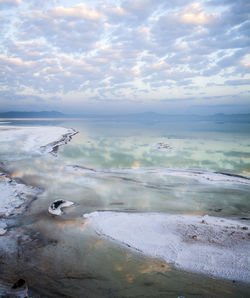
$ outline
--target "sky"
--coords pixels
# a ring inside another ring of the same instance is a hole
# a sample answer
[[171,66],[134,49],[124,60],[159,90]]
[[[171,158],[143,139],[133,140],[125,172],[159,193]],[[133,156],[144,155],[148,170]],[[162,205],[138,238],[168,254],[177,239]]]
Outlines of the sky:
[[246,113],[250,113],[250,0],[203,0],[198,1],[180,0],[91,0],[82,1],[32,0],[0,0],[0,111],[4,112],[9,110],[26,111],[54,110],[69,113],[119,114],[145,112],[149,111],[168,114],[173,113],[181,114]]

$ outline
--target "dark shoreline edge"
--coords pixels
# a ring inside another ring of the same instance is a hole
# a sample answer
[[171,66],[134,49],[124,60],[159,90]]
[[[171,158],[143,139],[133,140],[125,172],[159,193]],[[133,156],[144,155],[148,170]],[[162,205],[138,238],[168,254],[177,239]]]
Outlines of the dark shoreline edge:
[[242,175],[228,173],[224,172],[217,171],[215,172],[214,173],[223,175],[232,177],[246,179],[246,180],[250,180],[250,178]]
[[73,136],[79,133],[79,132],[72,128],[69,129],[72,130],[62,136],[59,140],[55,141],[43,146],[41,146],[42,151],[45,152],[47,148],[48,149],[48,153],[50,153],[54,155],[56,155],[60,146],[65,145],[69,142],[70,142]]
[[250,178],[242,175],[224,172],[216,171],[211,171],[195,169],[170,168],[151,168],[141,168],[135,169],[131,168],[127,168],[99,169],[95,169],[85,166],[74,164],[66,166],[76,170],[79,169],[80,171],[92,173],[117,174],[127,174],[127,171],[130,171],[134,173],[148,174],[149,173],[153,174],[161,171],[167,175],[171,175],[173,174],[177,176],[181,176],[186,174],[190,174],[190,178],[194,178],[197,176],[192,176],[192,174],[197,175],[198,178],[200,174],[200,178],[213,182],[214,181],[208,176],[213,174],[217,175],[221,175],[227,177],[242,179],[244,181],[236,180],[214,180],[216,182],[227,182],[235,183],[250,184]]

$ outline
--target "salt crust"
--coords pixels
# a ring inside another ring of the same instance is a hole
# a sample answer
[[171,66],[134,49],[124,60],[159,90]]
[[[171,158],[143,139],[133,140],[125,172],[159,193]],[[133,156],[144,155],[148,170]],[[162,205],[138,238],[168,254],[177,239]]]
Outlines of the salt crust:
[[[2,143],[7,142],[14,142],[18,140],[23,140],[23,145],[22,149],[25,151],[41,153],[46,152],[52,152],[60,146],[67,143],[76,132],[75,130],[61,127],[31,127],[9,126],[0,126],[0,138]],[[1,195],[0,200],[0,235],[5,235],[7,226],[6,221],[7,218],[23,213],[26,207],[27,203],[31,200],[41,191],[37,188],[23,184],[3,173],[0,173],[0,191]]]
[[1,195],[0,204],[0,218],[6,218],[10,216],[21,214],[25,210],[24,203],[25,203],[36,195],[39,191],[39,189],[34,187],[25,185],[26,184],[19,183],[15,180],[10,178],[6,174],[0,173],[0,191]]
[[161,175],[181,177],[185,178],[189,178],[204,182],[211,183],[209,182],[235,183],[239,183],[246,184],[250,185],[250,179],[242,176],[224,173],[198,170],[177,169],[173,168],[148,168],[146,169],[140,168],[138,169],[117,169],[112,170],[112,173],[123,174],[156,174]]
[[161,176],[168,177],[180,177],[189,179],[193,179],[200,182],[205,183],[222,183],[243,184],[250,185],[250,178],[238,175],[230,174],[226,173],[214,172],[199,170],[178,169],[172,168],[140,168],[136,169],[132,168],[108,169],[98,170],[83,166],[77,165],[68,165],[67,168],[68,170],[72,170],[81,174],[90,174],[94,175],[101,174],[110,175],[108,174],[125,175],[142,175],[149,174],[154,176],[158,175],[160,178]]
[[74,129],[69,129],[61,127],[48,126],[40,127],[32,127],[10,126],[0,126],[0,136],[1,142],[8,142],[20,140],[23,140],[22,148],[24,151],[41,153],[46,152],[53,152],[54,148],[67,143],[73,135],[77,133]]
[[[213,276],[249,282],[249,256],[250,246],[248,233],[249,225],[243,226],[241,222],[207,216],[205,217],[161,214],[153,213],[145,214],[137,214],[106,212],[95,212],[85,216],[98,233],[118,241],[149,256],[161,258],[179,268],[189,271],[205,273]],[[66,143],[73,134],[77,133],[73,130],[59,127],[21,127],[5,126],[0,128],[0,135],[1,141],[13,141],[19,138],[25,138],[24,151],[51,152],[55,147]],[[3,174],[0,174],[0,191],[1,195],[0,206],[0,216],[3,218],[22,213],[24,207],[24,203],[29,197],[34,195],[34,189],[16,181]],[[217,173],[207,174],[207,172],[199,173],[174,169],[170,171],[172,175],[176,175],[198,177],[210,181],[219,181],[242,182],[242,178],[232,177]],[[1,228],[5,229],[5,222],[1,219]],[[121,173],[130,172],[130,170],[121,171]],[[159,170],[153,169],[148,171],[154,172]],[[244,183],[250,184],[245,178]]]
[[250,282],[250,274],[249,253],[250,249],[249,232],[250,226],[245,223],[239,221],[207,216],[174,215],[159,213],[133,213],[111,212],[93,212],[84,216],[97,233],[117,241],[128,247],[136,250],[151,257],[160,258],[180,269],[193,272],[206,274],[215,277],[236,280],[246,282]]

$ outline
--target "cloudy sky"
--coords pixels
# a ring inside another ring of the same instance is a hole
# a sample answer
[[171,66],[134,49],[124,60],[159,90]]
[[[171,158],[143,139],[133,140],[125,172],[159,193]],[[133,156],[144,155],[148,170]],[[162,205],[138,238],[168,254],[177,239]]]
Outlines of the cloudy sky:
[[0,0],[0,111],[17,110],[55,110],[71,113],[118,113],[151,111],[165,113],[200,113],[207,114],[219,112],[231,113],[240,112],[250,112],[250,2],[246,0],[203,0],[198,1],[180,0],[95,0],[84,1],[72,0]]

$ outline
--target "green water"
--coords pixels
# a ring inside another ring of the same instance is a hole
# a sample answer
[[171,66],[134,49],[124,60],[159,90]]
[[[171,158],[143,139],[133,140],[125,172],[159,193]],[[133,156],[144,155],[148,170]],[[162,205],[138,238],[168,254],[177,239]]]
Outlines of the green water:
[[[250,177],[250,125],[242,123],[187,122],[113,121],[37,121],[32,121],[12,121],[12,125],[50,125],[71,127],[80,132],[67,145],[60,147],[57,156],[33,154],[22,151],[22,140],[14,144],[5,143],[0,145],[0,160],[5,162],[6,169],[12,173],[12,177],[20,178],[27,183],[41,187],[43,191],[32,204],[25,214],[17,219],[15,223],[32,240],[23,242],[18,260],[9,260],[8,266],[4,265],[0,275],[3,281],[9,283],[20,275],[27,280],[34,297],[234,297],[246,297],[250,294],[248,285],[228,280],[214,279],[206,276],[177,270],[161,260],[149,258],[98,235],[85,224],[82,214],[98,210],[107,210],[135,212],[159,212],[221,216],[225,217],[236,218],[249,216],[250,185],[227,183],[209,183],[188,177],[177,177],[165,175],[160,169],[171,168],[208,171],[214,172],[218,171]],[[55,199],[71,200],[77,203],[77,207],[68,209],[61,218],[52,218],[47,212],[48,205]],[[97,172],[84,171],[71,167],[75,165],[91,168]],[[169,148],[157,149],[154,145],[160,142],[168,144]],[[159,169],[159,173],[155,174],[147,172],[149,168]]]

